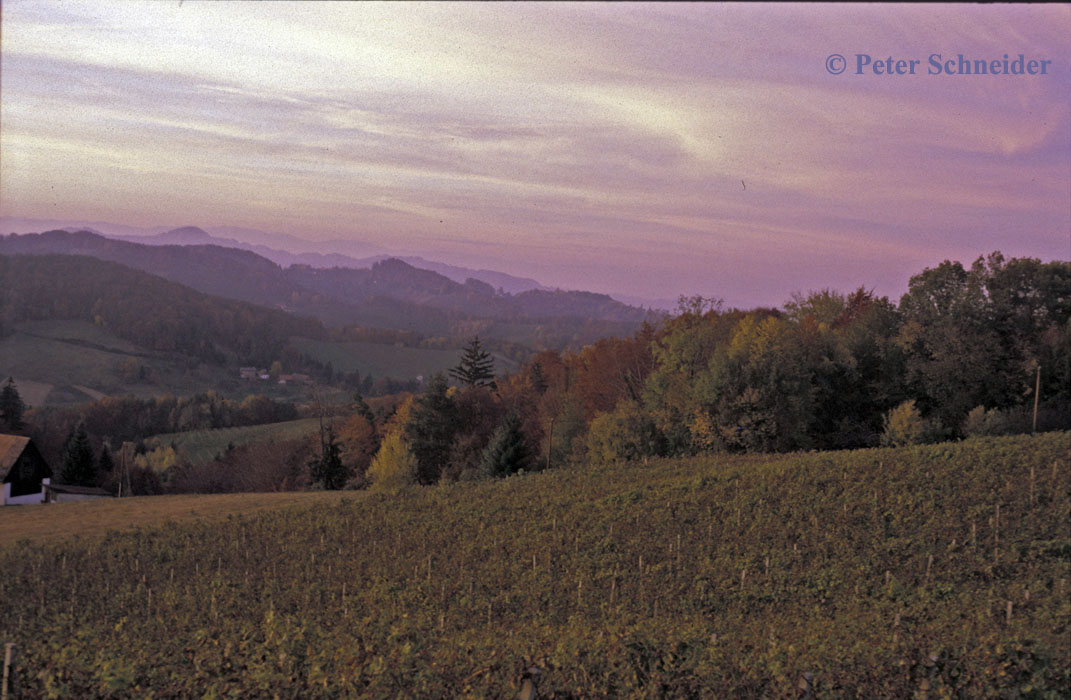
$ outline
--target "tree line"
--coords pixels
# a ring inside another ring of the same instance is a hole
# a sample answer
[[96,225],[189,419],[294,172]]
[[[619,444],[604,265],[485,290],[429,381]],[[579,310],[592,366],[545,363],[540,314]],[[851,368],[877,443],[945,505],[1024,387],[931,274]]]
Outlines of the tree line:
[[[287,464],[276,472],[277,484],[396,489],[405,485],[485,478],[563,465],[716,452],[742,453],[840,449],[943,440],[973,435],[1031,431],[1037,398],[1037,430],[1071,429],[1071,262],[1005,257],[996,252],[967,266],[949,260],[915,275],[897,304],[862,287],[846,294],[828,289],[794,296],[781,308],[727,309],[717,300],[682,298],[678,314],[658,325],[645,324],[629,338],[606,337],[575,352],[541,351],[512,375],[495,377],[492,359],[477,336],[469,343],[451,377],[433,376],[421,395],[402,394],[373,412],[358,394],[345,417],[321,433],[318,445],[288,447]],[[216,469],[263,469],[251,463],[243,468],[240,452]],[[301,448],[313,451],[302,466],[294,456]],[[188,415],[216,415],[210,407],[199,406]],[[198,422],[178,421],[193,430]]]
[[[911,278],[908,291],[897,304],[862,287],[846,295],[829,289],[795,296],[781,309],[726,310],[720,302],[700,298],[682,299],[678,314],[660,326],[645,325],[630,338],[605,338],[572,354],[544,350],[515,374],[483,387],[459,371],[460,387],[449,387],[441,376],[382,425],[383,447],[369,462],[371,481],[428,483],[573,463],[719,452],[734,453],[840,449],[952,439],[974,434],[1024,432],[1033,429],[1032,407],[1039,387],[1038,429],[1068,429],[1071,422],[1071,264],[1024,258],[1005,259],[998,251],[968,266],[948,260]],[[517,455],[494,466],[492,454]]]

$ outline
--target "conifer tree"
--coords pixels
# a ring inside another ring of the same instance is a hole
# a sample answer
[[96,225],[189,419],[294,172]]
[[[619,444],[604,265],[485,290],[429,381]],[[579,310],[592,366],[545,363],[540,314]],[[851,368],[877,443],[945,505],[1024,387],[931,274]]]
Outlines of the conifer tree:
[[458,366],[450,370],[450,375],[467,387],[487,386],[492,384],[494,376],[494,364],[493,359],[488,352],[483,349],[478,336],[475,336],[465,349],[464,353]]
[[110,473],[114,471],[114,463],[107,445],[103,445],[101,450],[97,465],[97,471],[101,476],[102,478],[106,478]]
[[549,386],[547,379],[542,366],[539,362],[534,362],[531,367],[529,378],[532,389],[539,395],[544,394]]
[[25,407],[12,377],[9,377],[4,387],[0,392],[0,421],[8,430],[19,431],[24,427],[23,418]]
[[83,423],[80,422],[69,434],[63,448],[61,475],[62,482],[69,485],[88,486],[96,486],[96,466],[92,448]]
[[457,429],[457,409],[452,399],[448,394],[448,387],[445,377],[438,372],[431,380],[426,392],[414,403],[411,415],[405,426],[404,435],[418,464],[418,482],[424,484],[436,483],[448,461],[451,446]]
[[493,435],[481,458],[480,472],[485,476],[493,478],[512,474],[528,467],[531,461],[531,452],[521,428],[521,423],[516,414],[510,413]]
[[310,475],[313,481],[322,485],[325,490],[339,490],[344,487],[349,477],[349,470],[341,460],[340,448],[335,439],[332,431],[328,431],[322,454],[319,458],[314,460],[310,466]]

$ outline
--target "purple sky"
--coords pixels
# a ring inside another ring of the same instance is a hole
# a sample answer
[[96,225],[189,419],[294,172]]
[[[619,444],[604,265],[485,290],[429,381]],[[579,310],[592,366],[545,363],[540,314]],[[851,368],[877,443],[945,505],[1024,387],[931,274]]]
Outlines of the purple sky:
[[[317,240],[342,238],[373,243],[389,250],[534,277],[546,284],[656,298],[695,294],[724,298],[730,305],[781,304],[794,292],[830,286],[845,291],[863,284],[898,299],[911,275],[948,257],[966,262],[998,248],[1008,256],[1071,259],[1071,6],[857,6],[821,5],[236,3],[232,2],[84,3],[7,0],[2,9],[0,128],[0,215],[110,222],[135,226],[249,227]],[[927,75],[928,56],[1000,59],[1005,54],[1052,61],[1045,76]],[[854,75],[857,53],[921,61],[914,76]],[[827,55],[846,55],[849,69],[839,76],[826,72]]]

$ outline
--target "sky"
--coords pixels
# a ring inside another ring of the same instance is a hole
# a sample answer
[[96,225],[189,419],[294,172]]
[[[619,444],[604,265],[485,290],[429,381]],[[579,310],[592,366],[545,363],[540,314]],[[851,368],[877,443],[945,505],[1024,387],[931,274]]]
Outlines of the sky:
[[[1009,257],[1071,258],[1071,5],[851,5],[439,3],[64,2],[6,0],[0,9],[0,215],[152,226],[248,227],[318,240],[347,240],[460,265],[496,269],[556,286],[658,299],[700,294],[742,307],[783,304],[796,291],[866,287],[897,300],[913,275],[946,259],[968,262],[997,249]],[[949,75],[943,68],[960,54],[969,60],[1049,60],[1046,75]],[[875,61],[903,60],[904,74],[874,73]],[[932,75],[931,54],[941,54],[941,74]]]

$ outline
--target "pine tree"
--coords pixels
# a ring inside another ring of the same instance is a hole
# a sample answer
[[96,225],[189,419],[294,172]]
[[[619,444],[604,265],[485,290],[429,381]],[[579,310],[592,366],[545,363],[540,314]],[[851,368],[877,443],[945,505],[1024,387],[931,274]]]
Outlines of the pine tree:
[[493,383],[494,373],[494,365],[493,358],[482,347],[479,339],[476,335],[465,349],[464,353],[458,366],[450,370],[450,375],[463,384],[470,387],[487,386]]
[[518,417],[511,413],[505,419],[493,435],[481,458],[480,472],[487,477],[497,477],[512,474],[528,467],[531,461],[531,452],[521,428],[521,423]]
[[97,471],[104,479],[114,471],[114,463],[107,445],[103,445],[97,463]]
[[371,425],[375,427],[375,417],[371,409],[359,391],[353,394],[353,400],[352,407],[354,412],[366,418]]
[[336,441],[332,432],[328,431],[322,454],[310,464],[310,475],[313,481],[319,483],[327,490],[339,490],[343,488],[350,475],[349,470],[341,460],[340,448]]
[[61,475],[62,482],[69,485],[88,486],[96,486],[96,467],[92,448],[83,423],[80,422],[69,434],[63,448]]
[[12,377],[9,377],[4,387],[0,392],[0,423],[4,424],[8,430],[21,431],[24,426],[23,417],[25,410],[25,405],[22,400]]
[[433,376],[425,393],[414,403],[412,411],[404,430],[406,439],[418,464],[418,482],[424,484],[431,484],[437,482],[444,466],[448,461],[450,449],[457,427],[457,411],[453,401],[449,395],[446,379],[440,372]]
[[534,362],[531,367],[529,378],[532,389],[539,395],[544,394],[550,385],[547,380],[542,365],[538,362]]

